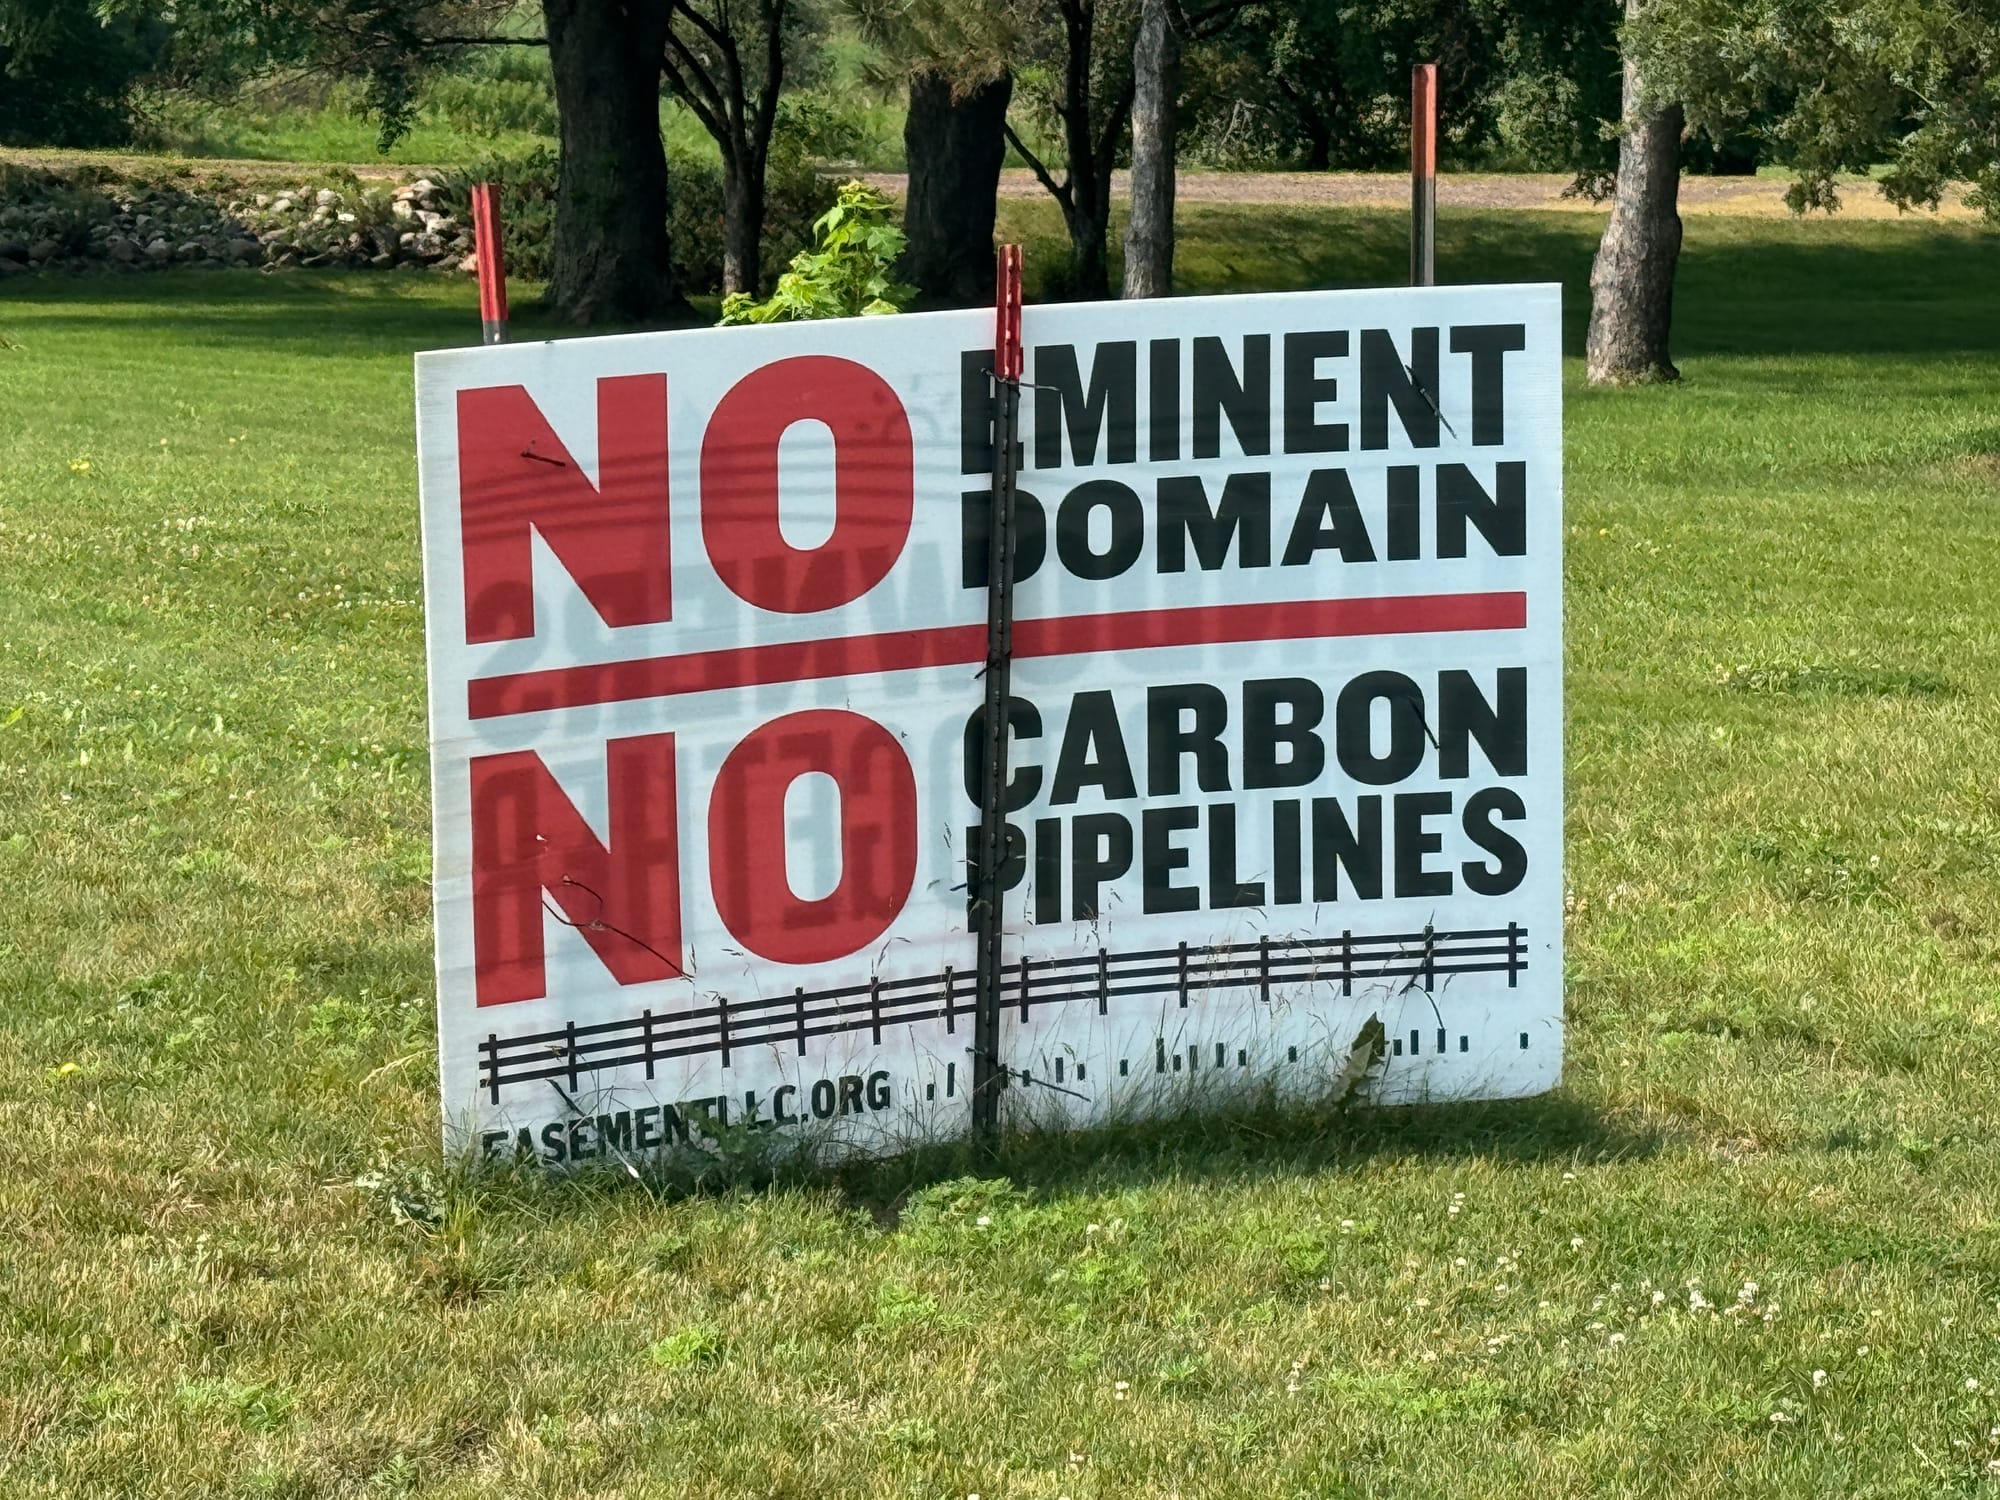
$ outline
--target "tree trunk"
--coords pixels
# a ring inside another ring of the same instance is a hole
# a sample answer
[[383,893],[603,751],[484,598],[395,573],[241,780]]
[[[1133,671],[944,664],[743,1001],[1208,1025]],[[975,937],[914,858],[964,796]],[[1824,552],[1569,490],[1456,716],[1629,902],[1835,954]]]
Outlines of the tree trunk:
[[1106,244],[1108,224],[1109,171],[1100,173],[1092,127],[1094,12],[1091,6],[1065,7],[1066,47],[1064,88],[1060,104],[1065,139],[1069,201],[1063,205],[1071,246],[1067,294],[1073,299],[1103,299],[1110,296]]
[[725,167],[724,196],[724,247],[723,288],[725,295],[736,292],[755,294],[760,290],[761,274],[760,256],[766,203],[766,182],[763,170],[731,164]]
[[658,123],[658,88],[669,0],[544,0],[544,16],[559,117],[560,155],[552,268],[545,300],[573,322],[648,322],[686,318],[690,313],[673,282],[667,225],[667,166]]
[[1329,170],[1331,165],[1331,130],[1316,112],[1306,111],[1301,114],[1301,125],[1308,138],[1309,145],[1305,166],[1308,170],[1319,171]]
[[909,174],[904,209],[904,230],[908,241],[898,273],[918,288],[925,305],[972,306],[991,302],[994,288],[994,229],[997,188],[1006,148],[1003,125],[1014,85],[1010,73],[957,95],[948,78],[926,70],[911,77],[904,143]]
[[[1637,67],[1628,59],[1624,69],[1624,121],[1614,202],[1591,272],[1592,309],[1586,349],[1587,378],[1593,383],[1623,384],[1679,378],[1669,353],[1674,278],[1683,231],[1677,207],[1683,110],[1678,102],[1662,106],[1648,100]],[[1627,18],[1637,14],[1645,0],[1627,0]]]
[[1110,296],[1109,268],[1107,249],[1109,208],[1108,183],[1088,194],[1079,189],[1075,191],[1075,209],[1066,215],[1071,244],[1068,295],[1075,300],[1104,300]]
[[1131,212],[1125,240],[1124,298],[1149,298],[1171,296],[1173,280],[1175,187],[1177,159],[1177,100],[1180,66],[1180,40],[1170,13],[1170,0],[1145,0],[1134,52],[1134,92],[1131,126]]

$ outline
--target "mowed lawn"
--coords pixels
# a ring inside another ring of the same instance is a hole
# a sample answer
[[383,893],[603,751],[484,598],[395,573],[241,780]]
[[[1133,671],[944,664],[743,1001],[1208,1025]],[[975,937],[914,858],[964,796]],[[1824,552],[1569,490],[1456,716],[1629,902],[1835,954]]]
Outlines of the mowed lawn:
[[[1273,1114],[1008,1146],[997,1161],[941,1153],[808,1182],[721,1181],[681,1194],[616,1180],[459,1179],[439,1158],[432,1042],[426,769],[409,353],[477,335],[472,289],[427,278],[199,275],[9,282],[0,299],[0,1496],[1075,1496],[1925,1496],[2000,1492],[2000,245],[1968,226],[1692,219],[1679,303],[1680,388],[1568,393],[1570,1070],[1560,1093],[1523,1104],[1319,1118]],[[1405,250],[1394,214],[1193,208],[1185,217],[1187,279],[1199,288],[1394,282]],[[1562,277],[1579,337],[1592,217],[1454,214],[1443,225],[1446,278]],[[1055,258],[1048,216],[1020,208],[1038,266]]]

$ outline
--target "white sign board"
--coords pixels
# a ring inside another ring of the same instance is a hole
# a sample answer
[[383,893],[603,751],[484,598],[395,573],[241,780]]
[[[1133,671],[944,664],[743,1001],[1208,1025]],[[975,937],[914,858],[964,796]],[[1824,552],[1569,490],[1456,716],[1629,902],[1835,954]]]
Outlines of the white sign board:
[[[990,463],[990,311],[557,341],[419,355],[418,396],[434,770],[438,994],[446,1139],[454,1149],[562,1163],[636,1156],[729,1128],[786,1131],[846,1150],[882,1150],[968,1128],[975,956],[966,859],[977,832]],[[1562,1056],[1561,474],[1558,288],[1532,285],[1317,293],[1027,308],[1005,938],[1003,1117],[1088,1121],[1266,1090],[1312,1098],[1344,1076],[1359,1037],[1380,1038],[1366,1093],[1381,1102],[1522,1096],[1554,1086]]]

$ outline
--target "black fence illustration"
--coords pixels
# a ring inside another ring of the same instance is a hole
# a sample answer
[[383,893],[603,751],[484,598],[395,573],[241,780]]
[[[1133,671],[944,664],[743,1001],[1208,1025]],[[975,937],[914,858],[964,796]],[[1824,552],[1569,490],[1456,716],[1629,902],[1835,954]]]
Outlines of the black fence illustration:
[[[1502,928],[1336,936],[1169,948],[1024,960],[1007,965],[1002,1010],[1026,1020],[1033,1008],[1093,1001],[1100,1016],[1116,1001],[1173,997],[1181,1008],[1222,991],[1254,991],[1268,1003],[1276,986],[1300,983],[1339,984],[1344,997],[1356,987],[1402,980],[1405,988],[1433,989],[1438,979],[1459,974],[1505,973],[1511,989],[1526,968],[1526,928],[1513,922]],[[974,1015],[975,975],[968,966],[931,975],[731,1001],[716,995],[709,1004],[666,1015],[647,1009],[633,1017],[514,1036],[489,1035],[480,1045],[480,1083],[495,1104],[505,1086],[563,1079],[573,1091],[587,1073],[643,1064],[650,1080],[661,1061],[715,1053],[726,1068],[737,1050],[790,1044],[801,1057],[814,1037],[864,1031],[880,1046],[884,1029],[942,1020],[950,1034]]]

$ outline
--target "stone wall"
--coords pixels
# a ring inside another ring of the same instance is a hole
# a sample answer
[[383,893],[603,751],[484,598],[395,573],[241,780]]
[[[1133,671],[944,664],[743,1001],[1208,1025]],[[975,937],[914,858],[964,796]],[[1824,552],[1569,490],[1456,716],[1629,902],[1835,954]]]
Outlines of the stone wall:
[[442,187],[426,178],[403,184],[342,183],[252,186],[224,180],[190,184],[102,180],[91,174],[0,168],[0,277],[51,271],[137,271],[174,266],[204,268],[288,266],[469,271],[472,248],[471,225],[446,205]]

